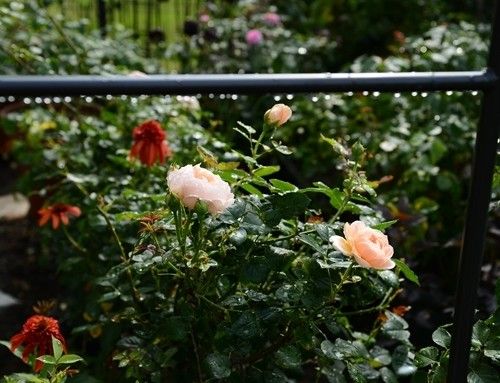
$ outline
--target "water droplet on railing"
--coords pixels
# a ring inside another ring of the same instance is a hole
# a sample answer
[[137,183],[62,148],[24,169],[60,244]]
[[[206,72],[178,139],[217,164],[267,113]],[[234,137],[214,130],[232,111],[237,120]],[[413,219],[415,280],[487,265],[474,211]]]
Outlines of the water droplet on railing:
[[24,98],[23,100],[24,104],[28,104],[27,105],[31,103],[31,99],[27,98]]

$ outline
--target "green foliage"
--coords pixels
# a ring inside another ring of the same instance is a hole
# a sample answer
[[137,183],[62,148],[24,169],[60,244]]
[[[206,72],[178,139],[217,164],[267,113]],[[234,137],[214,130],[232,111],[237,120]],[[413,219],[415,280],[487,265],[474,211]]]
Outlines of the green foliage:
[[[500,309],[498,308],[491,316],[485,320],[479,320],[474,324],[467,382],[472,383],[492,383],[498,381],[498,373],[500,366]],[[448,360],[451,336],[447,329],[450,326],[444,326],[437,329],[432,336],[433,341],[440,347],[433,346],[424,348],[418,351],[415,356],[415,363],[418,368],[426,372],[428,383],[435,383],[445,382],[446,371],[446,367]],[[500,282],[497,280],[496,296],[497,306],[500,306]]]

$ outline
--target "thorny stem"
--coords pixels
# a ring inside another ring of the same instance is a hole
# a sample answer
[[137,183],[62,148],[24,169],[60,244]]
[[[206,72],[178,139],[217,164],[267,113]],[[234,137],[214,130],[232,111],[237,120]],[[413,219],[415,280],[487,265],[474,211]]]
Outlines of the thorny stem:
[[198,379],[200,383],[202,383],[203,382],[201,370],[201,365],[198,350],[197,344],[195,338],[194,331],[192,326],[191,324],[191,329],[190,333],[193,346],[195,354],[197,366]]
[[[136,288],[132,273],[129,266],[129,260],[126,254],[122,244],[116,231],[109,217],[109,216],[99,204],[100,203],[96,203],[96,207],[100,214],[102,215],[106,222],[120,251],[120,257],[122,261],[125,265],[125,269],[132,293],[132,297],[137,307],[141,306],[141,301],[139,292]],[[82,186],[75,182],[74,184],[88,199],[89,195],[87,190]]]
[[65,225],[62,225],[62,228],[65,235],[68,240],[74,248],[80,252],[85,255],[88,255],[88,251],[79,244],[69,233]]

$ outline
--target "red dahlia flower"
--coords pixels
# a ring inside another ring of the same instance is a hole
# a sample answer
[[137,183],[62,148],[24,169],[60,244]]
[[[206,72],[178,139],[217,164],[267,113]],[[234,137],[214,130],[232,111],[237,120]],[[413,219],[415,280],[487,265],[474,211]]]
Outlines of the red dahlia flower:
[[[36,357],[44,355],[53,355],[52,341],[52,337],[58,339],[62,344],[64,352],[66,352],[66,342],[60,331],[59,325],[57,320],[50,317],[39,315],[34,315],[25,322],[21,331],[10,339],[11,346],[11,350],[14,351],[21,346],[24,347],[22,354],[22,358],[24,362],[28,362],[30,355],[34,353]],[[35,364],[35,371],[37,372],[41,370],[43,366],[42,362],[37,360]]]
[[171,156],[171,152],[166,139],[166,134],[157,120],[148,120],[133,129],[133,135],[134,142],[130,152],[131,157],[139,158],[140,161],[147,166],[151,166],[156,162],[163,163],[165,159]]
[[81,215],[81,211],[79,207],[66,204],[59,203],[39,210],[38,213],[40,217],[39,220],[38,225],[41,226],[45,225],[51,219],[53,229],[57,229],[61,221],[65,225],[69,224],[69,220],[70,216],[77,217]]

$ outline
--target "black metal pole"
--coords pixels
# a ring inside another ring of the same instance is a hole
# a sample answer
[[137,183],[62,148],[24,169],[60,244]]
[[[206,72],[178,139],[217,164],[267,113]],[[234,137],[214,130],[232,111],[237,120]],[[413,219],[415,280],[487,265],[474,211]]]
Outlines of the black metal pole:
[[[497,148],[497,142],[500,131],[500,82],[498,79],[492,88],[484,92],[481,115],[476,138],[471,185],[469,194],[460,260],[455,305],[454,318],[447,383],[466,383],[468,373],[472,331],[477,292],[481,270],[488,211],[491,194],[492,179]],[[500,75],[500,4],[497,3],[493,26],[488,65],[491,71]]]
[[106,36],[107,23],[106,6],[105,0],[97,0],[97,10],[98,22],[100,31],[103,38]]
[[212,94],[226,93],[249,94],[368,91],[400,92],[405,91],[475,90],[484,90],[492,87],[498,78],[492,71],[477,71],[473,72],[399,73],[287,74],[206,75],[152,75],[147,77],[74,75],[70,76],[0,76],[0,96],[31,96],[116,95],[137,95],[144,94],[153,95],[176,94]]

